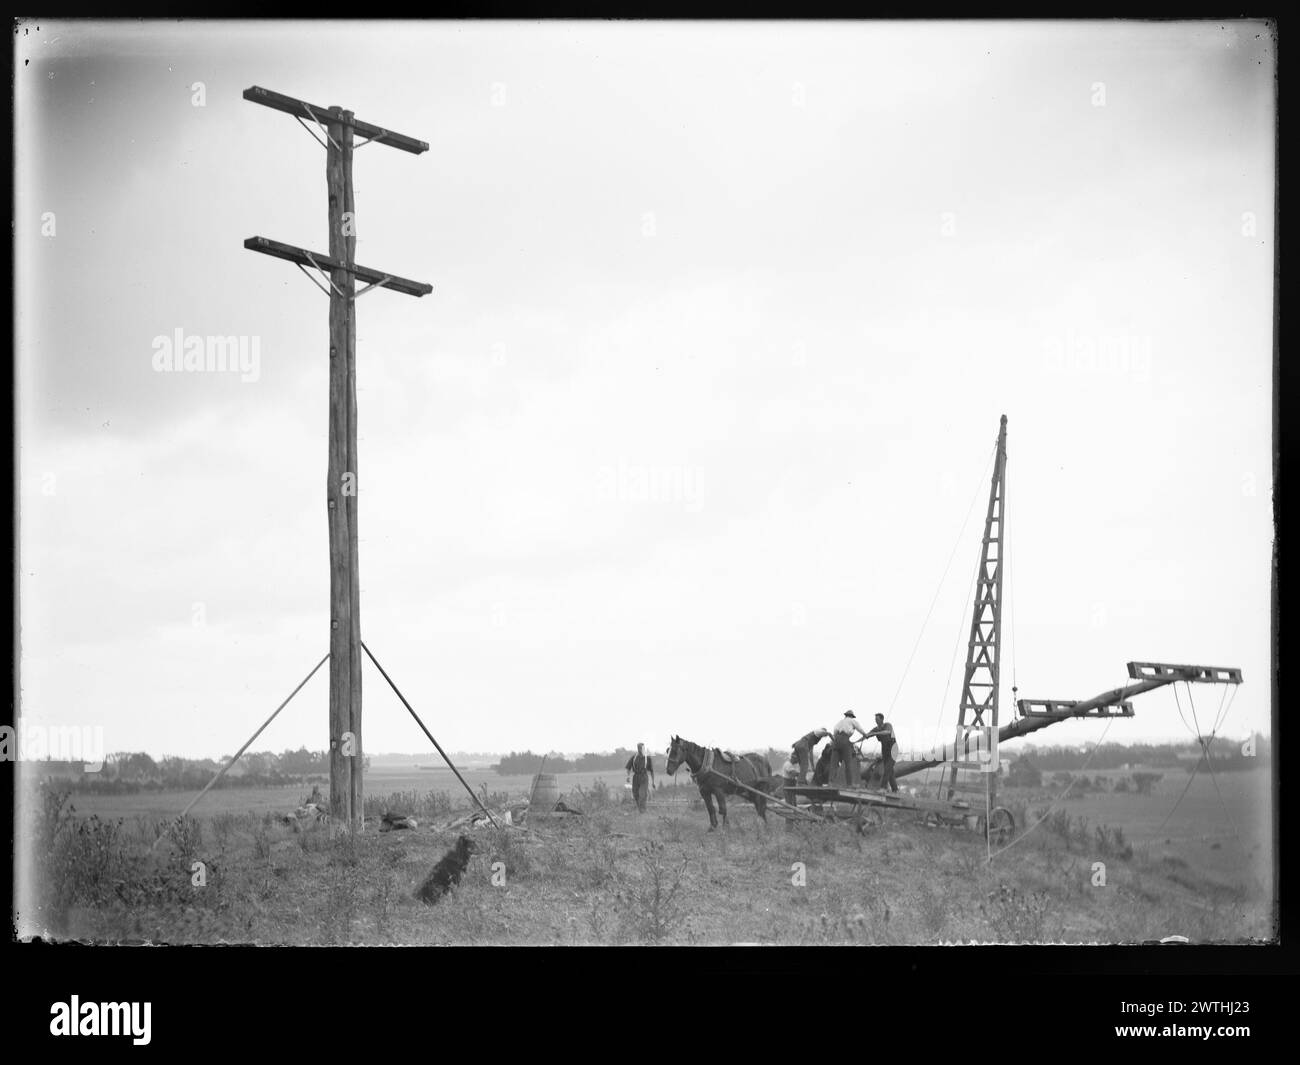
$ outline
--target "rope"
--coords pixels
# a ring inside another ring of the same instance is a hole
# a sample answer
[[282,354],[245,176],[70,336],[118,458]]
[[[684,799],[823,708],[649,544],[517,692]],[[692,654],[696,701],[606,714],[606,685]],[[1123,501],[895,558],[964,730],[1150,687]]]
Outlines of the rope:
[[989,778],[990,774],[984,774],[985,778],[985,821],[986,853],[986,863],[991,863],[992,854],[991,853],[991,820]]
[[[1201,742],[1201,734],[1194,704],[1194,699],[1189,681],[1184,681],[1189,700],[1189,708],[1191,712],[1194,725],[1196,729],[1197,742]],[[1175,695],[1177,696],[1175,682]]]
[[[1240,843],[1240,835],[1234,820],[1219,787],[1213,766],[1210,748],[1218,728],[1212,730],[1208,737],[1202,743],[1205,761],[1223,810],[1233,833],[1233,839]],[[1196,720],[1194,702],[1191,692],[1190,683],[1188,683],[1189,706],[1191,706],[1194,723]],[[1221,695],[1221,704],[1225,698]]]
[[329,658],[328,652],[293,690],[239,750],[216,774],[212,779],[186,807],[179,816],[182,820],[200,800],[235,763],[256,739]]
[[[970,516],[979,495],[979,489],[985,478],[983,474],[973,495],[943,571],[913,647],[905,666],[897,688],[887,710],[887,715],[892,711],[902,688],[942,589],[953,560],[962,541]],[[985,476],[988,468],[986,464]]]
[[[1230,685],[1231,689],[1231,695],[1226,698],[1227,705],[1223,706],[1223,700],[1221,697],[1221,705],[1220,712],[1215,724],[1216,735],[1231,708],[1233,701],[1238,690],[1238,685]],[[1225,689],[1225,696],[1227,694]]]
[[375,665],[416,722],[463,786],[496,828],[502,827],[497,819],[463,778],[459,771],[433,736],[415,711],[377,660],[363,640],[361,645],[366,654]]
[[[959,624],[945,684],[944,694],[940,703],[932,738],[932,747],[938,745],[943,716],[960,647],[960,641],[964,628],[964,624]],[[966,602],[973,602],[973,591],[977,582],[982,563],[982,556],[976,563],[966,597]],[[939,772],[939,794],[941,798],[943,782],[949,771],[946,766]],[[962,621],[965,622],[965,602],[962,606]]]
[[[1010,843],[989,854],[988,860],[991,864],[992,859],[1016,845],[1026,838],[1049,817],[1054,810],[1066,797],[1078,778],[1076,776],[1061,794],[1048,808],[1043,816]],[[1096,752],[1104,740],[1114,718],[1107,718],[1107,722],[1102,734],[1090,752],[1083,766],[1080,770],[1080,776],[1087,770]],[[988,823],[986,818],[986,828]]]
[[1194,737],[1199,739],[1198,731],[1192,725],[1188,724],[1181,707],[1181,702],[1178,696],[1176,682],[1171,686],[1175,697],[1176,705],[1180,719],[1184,725]]
[[538,773],[534,778],[532,787],[530,791],[528,800],[530,809],[538,781],[543,772],[548,755],[544,755]]
[[[1189,790],[1202,763],[1206,765],[1227,820],[1233,832],[1233,838],[1239,841],[1239,831],[1218,785],[1209,748],[1217,734],[1218,729],[1226,715],[1226,711],[1231,705],[1231,700],[1226,699],[1226,690],[1221,696],[1220,708],[1209,736],[1202,736],[1200,732],[1190,682],[1185,682],[1193,723],[1190,727],[1183,715],[1176,684],[1172,685],[1180,718],[1185,726],[1192,732],[1201,748],[1202,755],[1195,767],[1189,775],[1188,781],[1174,806],[1162,823],[1158,832],[1162,832]],[[1236,693],[1234,684],[1233,699]]]
[[1016,696],[1018,692],[1018,683],[1016,659],[1017,645],[1014,628],[1014,593],[1013,570],[1011,564],[1010,539],[1009,527],[1006,521],[1006,497],[1004,476],[1003,489],[1001,530],[1003,551],[1001,556],[1005,562],[1008,588],[1007,601],[1007,610],[1012,659],[1012,710],[1015,715],[1019,716]]
[[1174,806],[1161,824],[1156,833],[1157,836],[1161,834],[1188,791],[1200,767],[1202,761],[1204,761],[1204,750],[1202,750],[1202,757],[1198,762],[1189,775],[1188,781]]
[[1219,788],[1210,755],[1208,742],[1205,748],[1205,759],[1217,794],[1226,817],[1233,832],[1233,839],[1239,842],[1244,848],[1244,844],[1241,840],[1239,831]]

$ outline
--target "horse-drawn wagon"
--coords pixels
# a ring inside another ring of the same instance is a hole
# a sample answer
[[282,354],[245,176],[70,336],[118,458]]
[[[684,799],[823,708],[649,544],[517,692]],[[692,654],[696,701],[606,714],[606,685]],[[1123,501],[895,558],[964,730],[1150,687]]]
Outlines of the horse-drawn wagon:
[[[716,827],[712,796],[717,796],[725,825],[725,793],[744,795],[765,820],[767,810],[789,820],[851,819],[861,827],[881,821],[886,810],[915,812],[930,824],[962,825],[987,835],[991,843],[1009,840],[1016,828],[1012,812],[997,804],[998,745],[1062,721],[1134,716],[1132,697],[1178,682],[1193,684],[1241,685],[1240,669],[1144,662],[1128,662],[1129,683],[1087,700],[1015,700],[1016,720],[999,725],[1005,523],[1004,519],[1007,418],[1003,415],[997,440],[972,613],[965,674],[954,743],[895,758],[894,779],[932,768],[940,768],[940,785],[934,798],[920,796],[912,787],[898,793],[871,787],[880,777],[871,763],[863,770],[819,766],[811,786],[772,776],[765,759],[752,754],[736,758],[673,737],[668,772],[689,763]],[[963,787],[958,780],[961,772],[973,773],[978,783]],[[843,774],[844,785],[830,783]]]

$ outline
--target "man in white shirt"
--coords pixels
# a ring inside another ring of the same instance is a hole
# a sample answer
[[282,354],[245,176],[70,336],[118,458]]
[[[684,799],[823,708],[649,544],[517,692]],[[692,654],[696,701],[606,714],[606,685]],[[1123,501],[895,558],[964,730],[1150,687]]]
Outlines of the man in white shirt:
[[639,813],[645,813],[648,794],[654,783],[654,770],[652,758],[646,754],[644,743],[637,743],[637,753],[626,763],[627,780],[632,786],[634,799]]
[[854,732],[861,733],[865,738],[868,734],[857,721],[854,711],[848,710],[845,715],[832,729],[832,741],[835,757],[831,769],[832,783],[836,768],[840,765],[845,766],[845,780],[848,787],[858,787],[856,753],[850,740]]
[[[781,775],[783,779],[784,789],[783,795],[785,802],[793,806],[797,806],[797,795],[790,789],[803,782],[800,778],[800,768],[792,757],[788,757],[781,767]],[[793,830],[793,820],[785,818],[787,831]]]

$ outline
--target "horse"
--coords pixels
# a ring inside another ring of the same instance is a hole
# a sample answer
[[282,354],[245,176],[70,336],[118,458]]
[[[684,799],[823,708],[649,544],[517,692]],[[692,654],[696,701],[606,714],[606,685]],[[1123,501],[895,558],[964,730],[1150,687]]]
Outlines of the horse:
[[761,790],[760,784],[772,776],[770,763],[765,756],[754,753],[742,755],[733,762],[725,762],[722,750],[715,748],[711,750],[673,735],[668,752],[667,771],[671,777],[682,764],[687,765],[705,803],[711,823],[710,832],[719,827],[714,805],[715,798],[724,829],[727,822],[726,794],[739,795],[751,803],[766,824],[767,795],[745,789]]

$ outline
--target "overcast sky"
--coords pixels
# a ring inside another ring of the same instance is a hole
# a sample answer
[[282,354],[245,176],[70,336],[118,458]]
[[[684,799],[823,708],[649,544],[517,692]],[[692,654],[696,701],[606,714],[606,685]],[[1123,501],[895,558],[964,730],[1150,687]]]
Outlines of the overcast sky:
[[[213,755],[235,750],[329,647],[326,520],[327,300],[293,265],[243,250],[250,235],[327,248],[324,151],[292,118],[240,98],[255,83],[430,142],[420,157],[372,143],[356,152],[357,261],[434,285],[422,300],[377,290],[357,304],[362,635],[448,749],[663,749],[671,733],[735,748],[788,744],[807,729],[887,708],[905,747],[952,738],[997,419],[1008,415],[1009,615],[1004,619],[1003,722],[1013,697],[1083,699],[1124,682],[1129,659],[1242,667],[1246,680],[1222,725],[1228,735],[1268,729],[1275,43],[1261,24],[283,24],[25,23],[16,37],[22,707],[31,720],[104,727],[106,749]],[[155,338],[183,334],[257,338],[256,375],[155,371]],[[367,662],[364,745],[371,751],[426,750],[426,741]],[[258,740],[258,749],[328,745],[324,670]],[[1168,689],[1137,699],[1137,719],[1112,723],[1106,741],[1189,738]],[[1090,721],[1054,727],[1040,742],[1092,743],[1107,727]],[[1214,718],[1224,689],[1194,690],[1201,725]]]

